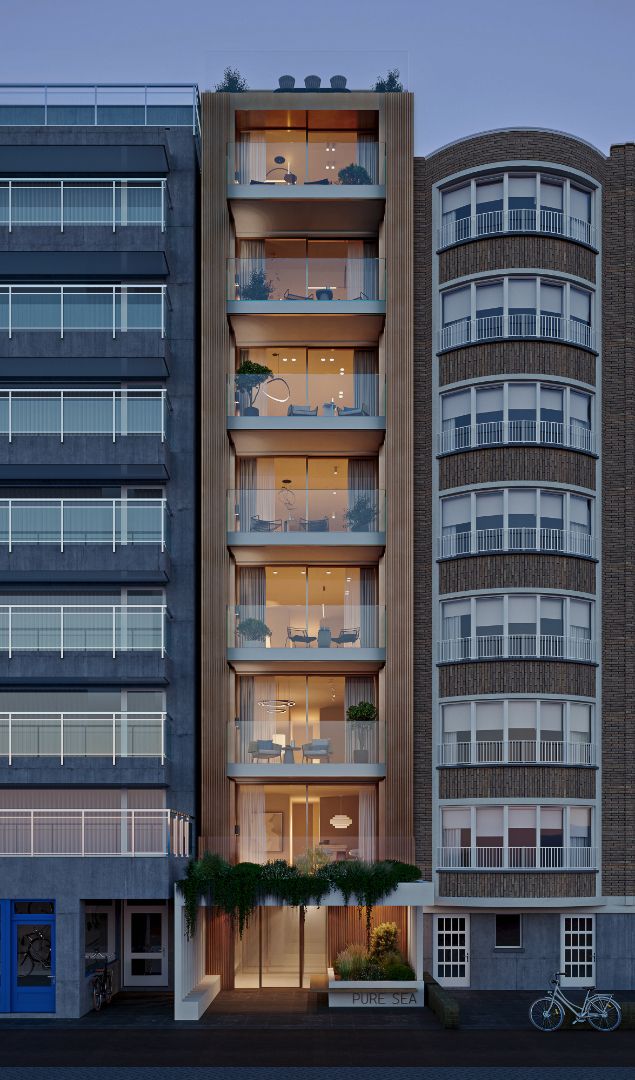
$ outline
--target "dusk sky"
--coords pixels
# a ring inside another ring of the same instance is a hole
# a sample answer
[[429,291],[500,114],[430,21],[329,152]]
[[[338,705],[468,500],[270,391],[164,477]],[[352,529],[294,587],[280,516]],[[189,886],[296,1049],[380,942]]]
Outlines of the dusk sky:
[[528,125],[568,131],[586,139],[606,152],[611,144],[635,139],[634,0],[532,0],[524,6],[503,0],[324,0],[309,3],[298,0],[243,0],[239,3],[196,0],[111,0],[105,5],[86,0],[1,0],[2,82],[197,82],[202,89],[215,85],[227,63],[240,68],[252,88],[272,88],[280,74],[294,74],[300,85],[305,74],[345,75],[351,87],[369,88],[378,74],[399,66],[408,89],[416,93],[416,153],[423,154],[464,135],[499,127]]

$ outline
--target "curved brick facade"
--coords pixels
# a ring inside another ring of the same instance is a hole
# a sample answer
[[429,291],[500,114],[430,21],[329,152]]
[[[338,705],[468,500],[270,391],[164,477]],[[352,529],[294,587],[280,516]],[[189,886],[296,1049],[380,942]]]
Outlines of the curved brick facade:
[[514,694],[552,694],[566,697],[571,696],[593,697],[595,693],[595,666],[588,664],[562,661],[522,660],[466,662],[439,666],[439,696],[443,698],[456,696],[465,697],[492,694],[503,696]]
[[570,450],[540,446],[502,446],[482,448],[446,455],[439,462],[439,490],[504,481],[533,481],[539,483],[552,482],[577,486],[593,491],[595,487],[596,461],[589,455]]
[[506,765],[508,766],[439,767],[439,799],[469,800],[485,798],[495,800],[499,803],[509,798],[523,798],[539,800],[543,798],[566,799],[593,799],[595,795],[596,769],[578,767]]
[[596,377],[596,359],[591,353],[568,344],[549,341],[532,342],[525,339],[516,341],[506,340],[467,346],[444,353],[439,358],[439,384],[443,385],[495,376],[517,375],[540,376],[547,375],[594,385]]
[[454,279],[490,271],[507,270],[519,268],[536,268],[565,275],[573,275],[594,284],[596,256],[594,251],[574,241],[537,235],[515,234],[467,240],[456,246],[445,249],[439,253],[439,283],[443,284]]
[[524,553],[509,553],[462,557],[441,561],[439,565],[439,590],[441,594],[485,589],[508,588],[551,589],[589,593],[595,593],[596,564],[590,560],[557,555]]
[[596,873],[573,871],[569,872],[511,871],[506,872],[486,871],[475,873],[467,871],[439,873],[438,889],[440,897],[468,898],[473,897],[509,898],[574,897],[594,897],[596,889]]

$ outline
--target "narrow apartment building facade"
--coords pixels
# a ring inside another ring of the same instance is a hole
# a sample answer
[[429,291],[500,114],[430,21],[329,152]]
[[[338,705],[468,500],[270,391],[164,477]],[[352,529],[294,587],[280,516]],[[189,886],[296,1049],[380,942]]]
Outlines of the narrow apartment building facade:
[[0,105],[0,667],[0,1012],[79,1016],[91,1007],[91,975],[107,953],[117,989],[172,986],[171,896],[190,852],[191,818],[195,809],[195,439],[198,138],[197,91],[192,87],[55,87],[3,88]]

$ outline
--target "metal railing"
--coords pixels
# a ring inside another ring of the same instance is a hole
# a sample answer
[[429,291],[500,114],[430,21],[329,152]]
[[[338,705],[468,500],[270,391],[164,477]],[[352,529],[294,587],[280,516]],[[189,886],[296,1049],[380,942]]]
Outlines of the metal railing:
[[325,351],[325,364],[332,370],[331,374],[293,373],[293,365],[298,365],[290,348],[290,357],[280,365],[278,373],[265,381],[255,381],[253,377],[236,375],[228,377],[228,416],[238,416],[257,421],[261,417],[298,418],[309,423],[315,418],[337,418],[343,427],[349,418],[385,416],[385,377],[374,374],[353,373],[345,374],[334,357],[331,364],[329,355]]
[[147,757],[158,758],[163,766],[166,759],[166,713],[140,712],[0,712],[0,758],[6,757],[10,766],[15,758],[28,757],[55,757],[63,765],[66,758],[108,757],[115,765],[118,758]]
[[[383,732],[378,721],[321,721],[317,724],[303,720],[290,723],[286,715],[272,718],[269,714],[268,724],[237,719],[228,723],[228,754],[230,763],[262,765],[266,770],[283,765],[310,765],[317,768],[334,764],[358,765],[383,763],[386,759]],[[269,729],[271,733],[266,737],[262,734]]]
[[339,301],[353,301],[364,302],[385,300],[385,259],[373,258],[280,258],[267,256],[260,258],[229,258],[228,264],[227,300],[234,301],[289,302],[291,308],[296,301],[314,301],[327,311],[328,304],[335,304]]
[[169,401],[165,389],[56,389],[46,388],[0,389],[0,434],[8,437],[10,443],[15,436],[59,436],[61,443],[66,436],[87,435],[105,435],[116,441],[117,436],[144,435],[157,435],[163,443],[166,437],[166,426]]
[[473,319],[465,318],[445,326],[439,331],[439,349],[443,350],[489,340],[508,338],[535,338],[560,340],[590,349],[595,350],[595,333],[591,326],[584,322],[574,319],[566,319],[560,316],[536,314],[518,314],[506,315],[500,314]]
[[596,227],[592,223],[559,211],[528,209],[510,209],[506,211],[501,209],[477,214],[445,223],[438,230],[438,247],[442,248],[464,241],[498,233],[515,232],[537,232],[566,237],[597,248]]
[[62,233],[67,226],[108,226],[115,232],[117,227],[147,225],[158,226],[165,231],[165,204],[166,180],[104,179],[61,179],[21,178],[0,179],[0,226],[7,226],[10,233],[17,226],[57,226]]
[[477,739],[479,740],[442,743],[437,748],[438,765],[520,764],[548,764],[590,766],[597,764],[595,744],[583,742],[566,742],[558,740],[528,739]]
[[384,532],[386,526],[385,491],[375,488],[363,490],[324,489],[287,490],[283,489],[241,489],[228,491],[227,514],[227,528],[229,532],[267,535],[275,542],[276,535],[295,534],[299,542],[306,543],[306,534],[343,533],[358,534]]
[[442,559],[466,555],[471,555],[494,552],[537,551],[568,554],[589,558],[596,558],[596,540],[589,533],[548,528],[521,527],[519,528],[492,528],[470,532],[456,532],[438,538],[438,557]]
[[0,284],[0,330],[8,333],[9,339],[16,331],[54,331],[62,337],[69,331],[105,331],[111,333],[113,338],[119,333],[137,330],[159,332],[163,339],[166,329],[167,289],[165,285],[122,285]]
[[181,126],[191,128],[194,135],[200,134],[198,86],[189,84],[0,84],[0,126]]
[[166,632],[167,610],[166,605],[68,605],[28,604],[4,605],[0,606],[0,652],[8,653],[10,659],[15,652],[56,652],[63,658],[66,652],[83,652],[94,651],[111,653],[114,658],[119,652],[138,651],[158,651],[163,658],[166,653]]
[[597,865],[597,850],[591,846],[567,847],[544,846],[538,847],[510,846],[477,846],[471,847],[440,847],[437,852],[437,868],[442,870],[449,869],[542,870],[582,870],[595,869]]
[[591,638],[536,634],[511,634],[507,635],[487,634],[482,636],[468,637],[443,640],[438,642],[438,659],[439,663],[489,659],[537,658],[571,660],[585,662],[595,662],[595,644]]
[[281,604],[266,607],[255,604],[236,605],[228,608],[228,647],[244,650],[259,649],[294,649],[339,650],[341,654],[361,649],[385,649],[385,608],[378,605],[340,604]]
[[534,443],[565,447],[593,454],[598,454],[596,435],[590,429],[578,424],[566,424],[552,421],[532,420],[522,420],[504,421],[503,419],[452,428],[441,432],[438,437],[438,452],[442,454],[456,451],[503,444]]
[[185,858],[191,854],[191,820],[188,815],[165,809],[0,809],[0,856],[102,857],[107,856],[127,857],[170,856]]
[[325,139],[303,138],[280,140],[279,133],[261,131],[262,142],[247,140],[228,144],[228,184],[233,185],[271,186],[281,190],[296,186],[316,187],[316,197],[322,186],[364,186],[385,184],[385,144],[376,142],[359,142],[352,138],[338,140],[337,135]]
[[156,544],[165,552],[167,540],[168,509],[165,499],[39,499],[0,499],[0,545],[7,545],[11,552],[16,545],[31,544],[56,544],[63,552],[65,545],[84,544],[109,544],[114,552],[118,546],[145,544]]

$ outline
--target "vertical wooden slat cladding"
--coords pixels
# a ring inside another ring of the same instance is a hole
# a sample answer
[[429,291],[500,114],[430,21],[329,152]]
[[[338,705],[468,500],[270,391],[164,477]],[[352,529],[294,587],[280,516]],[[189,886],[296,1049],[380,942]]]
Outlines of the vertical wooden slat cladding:
[[[327,907],[327,952],[328,962],[331,966],[338,953],[351,944],[366,944],[366,923],[365,912],[355,907]],[[399,930],[399,949],[403,955],[408,956],[407,908],[394,906],[380,906],[373,909],[371,917],[371,924],[373,928],[384,922],[395,922]]]
[[536,446],[503,446],[495,448],[484,448],[452,454],[441,458],[439,464],[439,486],[440,490],[480,483],[521,480],[570,484],[593,490],[595,486],[596,461],[590,455],[568,450]]
[[571,240],[519,234],[485,238],[463,243],[439,253],[439,284],[461,277],[489,271],[517,268],[534,268],[577,276],[591,282],[595,282],[596,253],[588,248]]
[[228,94],[204,93],[201,100],[202,146],[201,207],[201,366],[200,382],[201,402],[201,568],[201,633],[200,806],[199,849],[215,851],[226,856],[231,854],[233,829],[230,817],[230,795],[226,769],[225,735],[229,709],[229,674],[226,662],[226,635],[225,631],[229,558],[226,542],[223,497],[227,484],[229,461],[229,442],[226,431],[225,401],[230,339],[226,311],[226,260],[230,253],[230,223],[226,198],[225,148],[230,137],[230,99]]
[[595,696],[595,667],[586,664],[558,661],[527,660],[523,661],[507,661],[460,663],[439,666],[439,694],[441,698],[453,696],[468,696],[488,694],[549,694],[591,697]]
[[596,874],[587,872],[563,872],[543,873],[537,871],[524,873],[518,872],[499,873],[495,872],[471,873],[467,872],[453,873],[439,872],[438,894],[441,901],[445,898],[477,898],[482,897],[501,898],[594,897],[596,890]]
[[441,768],[439,772],[439,798],[444,799],[471,800],[477,798],[485,798],[501,800],[508,798],[524,798],[531,799],[552,798],[559,799],[576,798],[593,799],[595,795],[595,784],[596,770],[589,768],[532,765],[534,766],[508,765]]
[[440,594],[498,588],[544,588],[591,593],[596,591],[596,564],[590,560],[563,556],[526,553],[514,553],[465,557],[439,562],[439,590]]
[[207,920],[206,963],[206,974],[221,974],[221,989],[225,990],[234,989],[234,943],[235,939],[234,924],[230,917],[218,908],[210,907],[199,913],[199,917],[205,916]]
[[524,341],[504,341],[472,345],[444,353],[439,358],[439,381],[441,385],[499,375],[552,376],[575,380],[594,385],[596,380],[596,358],[594,354],[570,345],[546,341],[535,342]]
[[414,856],[413,833],[413,543],[413,474],[408,466],[413,457],[413,101],[411,94],[386,94],[385,107],[386,129],[386,197],[385,242],[387,289],[385,352],[388,359],[389,383],[386,411],[386,488],[391,493],[386,535],[385,580],[389,608],[387,626],[386,694],[387,770],[385,797],[385,826],[386,852],[393,857],[412,861]]
[[602,820],[603,893],[610,895],[635,894],[635,791],[633,781],[633,762],[635,758],[635,638],[634,627],[635,565],[634,550],[635,526],[635,289],[635,224],[633,196],[635,189],[635,145],[612,146],[605,191],[603,225],[604,274],[603,279],[603,399],[602,420],[603,552],[602,575],[603,602],[602,685]]

